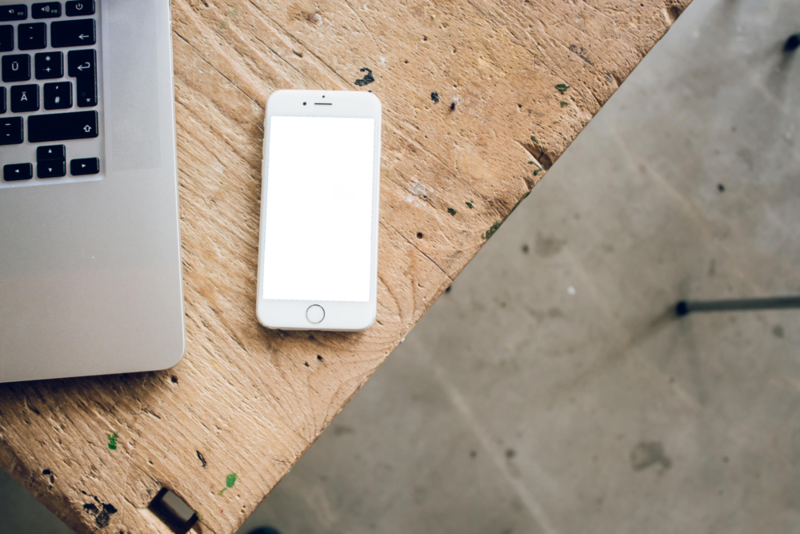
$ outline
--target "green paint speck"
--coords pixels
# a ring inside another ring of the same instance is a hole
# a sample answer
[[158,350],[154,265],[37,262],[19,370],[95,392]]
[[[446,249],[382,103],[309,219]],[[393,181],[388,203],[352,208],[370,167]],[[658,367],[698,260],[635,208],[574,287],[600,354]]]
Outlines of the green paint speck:
[[226,478],[226,488],[221,489],[218,495],[222,495],[226,490],[227,489],[232,488],[236,482],[237,478],[237,474],[235,473],[230,473]]
[[481,237],[486,240],[490,239],[499,228],[501,227],[502,223],[501,221],[496,221]]
[[203,518],[197,510],[194,510],[194,513],[197,517],[198,521],[203,522]]
[[538,141],[534,135],[531,135],[531,140],[536,144],[538,144]]
[[[490,239],[497,231],[502,225],[502,221],[496,221],[481,237],[486,240]],[[530,190],[521,197],[509,213],[507,217],[511,215],[521,203],[524,200],[530,195]]]
[[562,95],[566,93],[566,92],[572,87],[566,84],[562,83],[555,86],[555,87]]
[[238,14],[238,9],[234,8],[228,11],[228,15],[232,17],[236,17]]
[[458,213],[452,208],[448,208],[448,210],[447,210],[450,215],[454,216]]
[[533,174],[535,175],[533,176],[537,176],[541,171],[541,169],[536,169]]
[[560,103],[561,107],[562,108],[566,107],[570,105],[569,102],[565,101],[561,101]]
[[471,202],[467,201],[466,204],[469,209],[473,209],[474,207],[474,206]]
[[116,450],[117,448],[117,443],[118,437],[119,437],[117,433],[112,433],[114,434],[108,434],[108,448],[111,450]]

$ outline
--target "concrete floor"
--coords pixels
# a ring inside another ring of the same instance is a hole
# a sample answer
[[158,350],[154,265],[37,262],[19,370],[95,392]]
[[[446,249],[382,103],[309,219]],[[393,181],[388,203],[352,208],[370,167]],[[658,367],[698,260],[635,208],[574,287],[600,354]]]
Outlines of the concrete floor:
[[[283,534],[396,533],[522,534],[527,533],[795,533],[800,526],[800,311],[712,314],[675,319],[669,309],[680,298],[724,298],[800,294],[800,52],[792,56],[781,52],[787,36],[800,30],[800,3],[794,0],[697,0],[539,185],[352,402],[248,521],[242,534],[261,524],[277,527]],[[38,504],[3,473],[0,477],[0,532],[66,533],[37,511]]]

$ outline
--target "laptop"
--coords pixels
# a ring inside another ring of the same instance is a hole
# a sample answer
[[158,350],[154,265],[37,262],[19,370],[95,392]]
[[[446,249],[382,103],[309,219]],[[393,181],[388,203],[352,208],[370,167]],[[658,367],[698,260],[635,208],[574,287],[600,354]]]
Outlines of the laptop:
[[168,0],[77,0],[34,2],[0,0],[0,261],[0,382],[7,382],[157,370],[172,367],[182,358],[185,344],[178,206],[170,5]]

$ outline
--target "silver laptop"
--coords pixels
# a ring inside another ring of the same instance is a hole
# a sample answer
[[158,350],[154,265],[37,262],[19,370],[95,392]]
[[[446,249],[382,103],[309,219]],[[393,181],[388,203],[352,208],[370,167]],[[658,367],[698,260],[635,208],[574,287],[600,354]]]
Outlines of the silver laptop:
[[172,367],[185,350],[178,208],[170,9],[168,0],[63,0],[59,2],[0,1],[0,173],[0,382],[144,371]]

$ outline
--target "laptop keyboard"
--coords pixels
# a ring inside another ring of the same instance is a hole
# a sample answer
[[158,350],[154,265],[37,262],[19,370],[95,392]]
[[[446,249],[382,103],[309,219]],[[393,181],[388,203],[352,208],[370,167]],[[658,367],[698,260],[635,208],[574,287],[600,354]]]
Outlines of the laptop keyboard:
[[0,119],[0,161],[3,173],[2,180],[8,185],[49,182],[98,176],[101,172],[99,128],[100,119],[98,79],[98,17],[96,0],[69,0],[64,2],[23,3],[0,6]]

